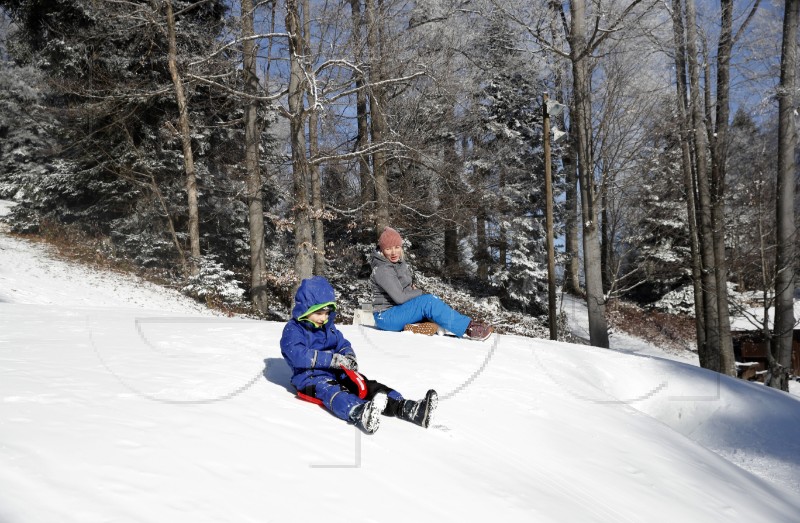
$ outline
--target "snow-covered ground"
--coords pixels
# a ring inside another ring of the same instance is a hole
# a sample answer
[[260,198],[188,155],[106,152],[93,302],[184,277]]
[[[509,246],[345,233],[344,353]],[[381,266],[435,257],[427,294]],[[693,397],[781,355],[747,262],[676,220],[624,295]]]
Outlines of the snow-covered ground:
[[[654,356],[692,364],[700,365],[696,351],[671,349],[665,350],[621,331],[612,330],[609,335],[611,349],[615,351],[646,356]],[[569,328],[573,335],[587,343],[590,337],[587,306],[585,300],[564,293],[560,298],[560,309],[566,313],[568,321]]]
[[[622,331],[616,331],[612,330],[609,335],[611,350],[624,353],[658,357],[691,364],[697,366],[699,365],[698,356],[694,347],[690,350],[664,349]],[[585,300],[569,295],[563,295],[560,307],[567,315],[570,330],[576,337],[588,343],[589,335],[588,313]],[[739,330],[753,330],[754,328],[747,318],[752,318],[753,313],[762,311],[749,310],[744,312],[746,316],[732,317],[732,328]],[[800,398],[800,383],[791,380],[789,384],[790,393]],[[800,319],[800,295],[795,302],[795,317]],[[773,308],[770,313],[774,315]]]
[[387,417],[376,434],[367,436],[315,406],[295,399],[278,345],[283,324],[215,316],[180,295],[125,276],[92,271],[49,255],[44,247],[0,234],[0,523],[189,522],[258,522],[298,520],[401,522],[479,521],[596,522],[800,522],[800,399],[757,385],[716,375],[624,336],[612,336],[615,351],[513,336],[494,336],[485,342],[377,331],[363,326],[341,326],[356,350],[362,371],[416,399],[432,386],[442,397],[433,426],[427,430]]

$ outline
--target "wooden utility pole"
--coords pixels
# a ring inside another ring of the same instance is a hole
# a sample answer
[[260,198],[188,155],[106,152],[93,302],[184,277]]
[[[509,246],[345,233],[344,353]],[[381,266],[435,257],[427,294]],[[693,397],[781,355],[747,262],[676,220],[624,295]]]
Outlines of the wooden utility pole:
[[549,94],[544,92],[542,108],[543,114],[543,138],[545,173],[546,207],[547,262],[548,280],[548,312],[550,336],[550,340],[557,340],[556,292],[555,275],[555,265],[553,220],[553,198],[551,164],[550,133],[550,118],[547,103],[549,99]]

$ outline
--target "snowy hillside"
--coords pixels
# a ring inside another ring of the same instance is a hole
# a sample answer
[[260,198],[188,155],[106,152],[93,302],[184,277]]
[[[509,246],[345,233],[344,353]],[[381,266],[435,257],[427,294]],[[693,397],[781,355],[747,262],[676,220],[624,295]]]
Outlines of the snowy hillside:
[[180,295],[124,276],[97,273],[51,258],[39,246],[0,234],[0,523],[191,522],[343,521],[406,522],[474,521],[549,522],[792,522],[800,519],[800,400],[757,385],[722,377],[689,364],[653,356],[654,349],[613,351],[513,336],[494,336],[486,342],[383,332],[356,326],[341,327],[356,349],[362,371],[414,398],[435,387],[442,398],[432,427],[427,430],[387,417],[376,434],[368,437],[320,408],[295,399],[278,345],[283,324],[214,316]]

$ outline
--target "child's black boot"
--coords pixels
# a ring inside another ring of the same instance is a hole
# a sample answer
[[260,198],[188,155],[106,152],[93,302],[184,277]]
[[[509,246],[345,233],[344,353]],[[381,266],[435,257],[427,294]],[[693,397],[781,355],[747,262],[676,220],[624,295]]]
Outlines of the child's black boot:
[[409,421],[425,428],[429,426],[438,403],[438,396],[435,390],[429,390],[424,399],[419,401],[405,400],[397,411],[397,417]]

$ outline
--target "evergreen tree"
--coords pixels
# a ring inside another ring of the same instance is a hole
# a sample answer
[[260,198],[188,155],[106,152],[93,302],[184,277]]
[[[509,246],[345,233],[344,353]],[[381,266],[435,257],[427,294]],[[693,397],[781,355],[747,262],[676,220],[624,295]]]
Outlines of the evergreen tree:
[[488,209],[487,241],[492,259],[491,282],[499,288],[507,305],[536,313],[546,311],[546,237],[544,227],[544,171],[542,145],[541,94],[544,90],[542,82],[537,81],[537,73],[515,49],[517,38],[502,19],[492,18],[484,30],[484,42],[476,55],[482,57],[486,80],[476,98],[478,121],[476,150],[472,165],[480,175],[478,181],[482,200]]
[[680,184],[675,181],[680,179],[680,150],[675,147],[665,150],[654,150],[654,155],[641,174],[642,179],[633,196],[640,204],[635,208],[638,216],[625,225],[625,245],[632,250],[622,273],[626,275],[620,283],[623,294],[640,302],[650,303],[659,299],[665,294],[682,285],[689,284],[690,275],[687,269],[691,254],[685,210],[686,206]]
[[636,162],[632,162],[636,168],[631,174],[631,181],[625,184],[627,193],[623,198],[622,224],[620,234],[624,256],[618,290],[622,295],[642,303],[653,303],[675,288],[691,283],[690,261],[692,256],[681,167],[681,151],[676,128],[666,106],[656,113],[649,125],[648,138]]
[[[178,261],[178,252],[186,247],[186,199],[182,173],[183,154],[177,128],[177,107],[167,65],[167,44],[161,3],[145,2],[114,3],[77,0],[54,2],[43,0],[0,0],[19,28],[10,41],[9,52],[17,64],[38,68],[46,80],[44,106],[60,123],[48,136],[55,145],[48,153],[48,161],[40,163],[36,175],[26,177],[23,193],[36,196],[19,208],[19,213],[28,213],[61,223],[76,223],[91,233],[110,236],[115,250],[123,256],[133,256],[140,265],[168,265]],[[241,200],[243,181],[241,170],[243,134],[237,121],[243,115],[238,101],[225,91],[202,82],[186,82],[200,199],[200,227],[203,249],[218,253],[220,262],[247,265],[247,209]],[[216,82],[236,87],[237,78],[228,53],[211,54],[224,23],[225,3],[221,0],[197,3],[186,0],[175,0],[179,65],[196,77],[214,75]]]
[[31,198],[19,189],[26,184],[26,179],[41,176],[45,171],[45,154],[50,144],[49,137],[56,123],[42,107],[44,96],[39,87],[42,83],[39,72],[31,66],[19,67],[5,61],[0,61],[0,198],[22,200]]

